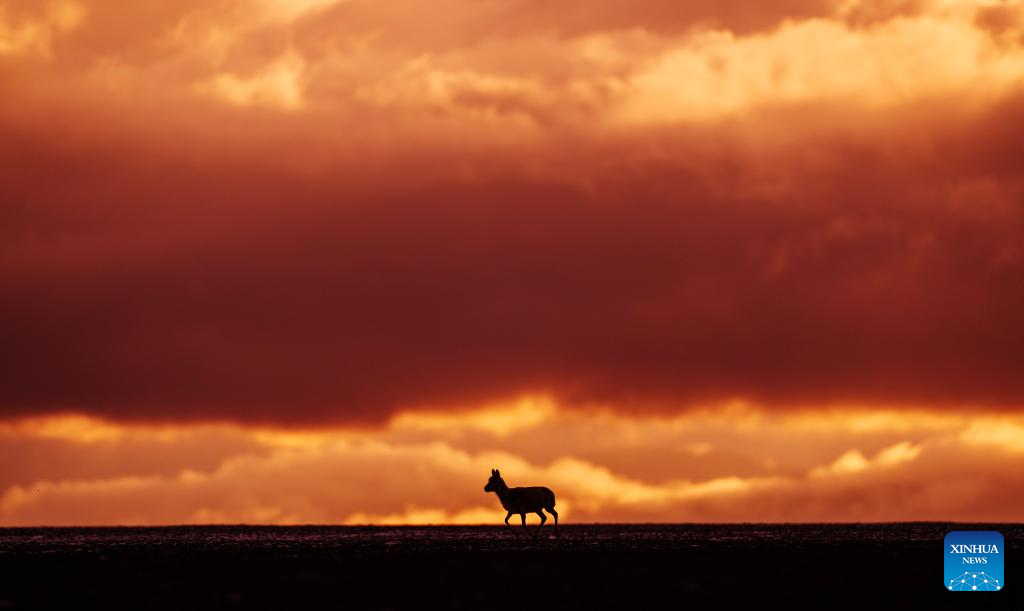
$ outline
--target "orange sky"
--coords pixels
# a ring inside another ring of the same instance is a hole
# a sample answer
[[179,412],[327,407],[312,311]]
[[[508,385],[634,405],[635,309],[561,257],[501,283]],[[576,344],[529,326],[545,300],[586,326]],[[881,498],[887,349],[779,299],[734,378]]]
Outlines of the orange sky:
[[494,466],[513,484],[549,484],[567,521],[1021,520],[1024,513],[1024,249],[1024,4],[1015,0],[726,0],[684,3],[666,0],[441,0],[425,5],[409,0],[242,0],[129,3],[106,0],[0,1],[0,371],[0,525],[219,522],[488,522],[503,515],[481,487]]

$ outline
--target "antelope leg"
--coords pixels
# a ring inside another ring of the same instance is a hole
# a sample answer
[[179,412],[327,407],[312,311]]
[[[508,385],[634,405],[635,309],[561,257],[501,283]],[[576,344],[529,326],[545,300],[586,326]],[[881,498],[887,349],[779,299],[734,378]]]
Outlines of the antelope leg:
[[515,531],[513,527],[509,524],[509,520],[513,514],[513,512],[509,511],[506,516],[505,520],[504,521],[505,525],[511,530],[512,530],[514,534],[518,537],[519,535],[518,531]]
[[534,537],[536,539],[538,539],[541,528],[546,523],[547,519],[546,515],[545,515],[541,509],[536,512],[540,517],[541,521],[535,532]]
[[528,529],[526,525],[526,516],[525,512],[520,514],[521,517],[523,530],[526,532],[527,536],[531,536]]

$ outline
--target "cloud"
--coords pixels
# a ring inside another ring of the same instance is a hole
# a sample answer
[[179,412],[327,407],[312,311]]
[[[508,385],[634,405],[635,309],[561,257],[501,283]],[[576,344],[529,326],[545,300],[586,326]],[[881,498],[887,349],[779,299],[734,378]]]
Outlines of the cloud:
[[815,468],[811,470],[811,475],[817,477],[827,476],[832,474],[855,473],[877,468],[887,468],[906,462],[914,460],[921,453],[921,448],[906,441],[881,449],[873,460],[868,460],[859,450],[853,449],[849,450],[829,465]]
[[[0,68],[7,95],[0,102],[0,334],[0,412],[10,416],[70,410],[130,421],[382,424],[397,413],[450,411],[532,395],[549,396],[561,406],[663,415],[742,399],[771,410],[847,404],[959,410],[1021,408],[1022,248],[1021,51],[1013,7],[971,3],[795,2],[604,3],[600,11],[527,2],[445,2],[434,29],[412,23],[407,1],[312,3],[282,13],[278,2],[176,3],[152,9],[90,0],[75,27],[49,37],[50,54],[7,53]],[[49,19],[46,12],[7,10],[4,33]]]
[[263,105],[288,111],[300,109],[304,101],[301,85],[302,60],[294,56],[285,56],[271,64],[256,74],[248,77],[241,77],[228,73],[219,74],[210,80],[196,85],[197,90],[232,104],[243,106]]
[[404,512],[395,514],[379,515],[366,514],[358,512],[350,515],[346,520],[346,524],[353,525],[420,525],[453,524],[482,524],[493,521],[494,513],[492,508],[478,507],[451,513],[437,509],[409,507]]
[[34,14],[24,15],[11,15],[6,4],[0,4],[0,56],[28,54],[50,55],[53,38],[75,29],[81,24],[87,13],[84,6],[76,2],[62,0],[40,3],[42,10]]
[[[490,406],[444,428],[422,428],[419,413],[397,418],[383,430],[322,429],[297,431],[209,425],[127,426],[66,415],[8,423],[0,438],[5,455],[13,456],[0,489],[0,525],[232,523],[488,523],[499,525],[504,513],[494,498],[481,491],[491,468],[499,468],[510,485],[546,485],[555,490],[562,523],[625,521],[767,521],[1018,520],[1020,505],[1009,491],[1020,489],[1019,417],[984,415],[908,415],[898,431],[882,426],[855,428],[848,425],[878,412],[844,411],[830,415],[726,408],[668,418],[585,414],[553,407],[542,420],[528,422],[515,431],[480,429],[503,410]],[[697,442],[708,448],[683,461],[665,448],[693,446]],[[1001,431],[995,440],[962,435],[965,430]],[[43,449],[52,459],[35,464],[31,457]],[[481,433],[501,437],[497,442],[477,438]],[[730,452],[745,455],[745,461],[729,460]],[[637,475],[628,473],[644,463],[649,468]],[[670,469],[659,478],[656,467]],[[511,404],[507,413],[523,409]]]
[[[739,38],[730,32],[712,31],[693,37],[662,55],[652,65],[634,74],[624,88],[628,91],[621,112],[624,121],[656,124],[700,119],[762,106],[852,100],[865,107],[904,105],[909,101],[972,89],[976,96],[998,96],[1019,83],[1024,67],[1024,54],[1018,45],[1003,49],[975,24],[947,16],[889,20],[868,28],[855,28],[840,21],[820,19],[787,24],[769,33]],[[951,47],[959,51],[950,57]]]
[[1011,422],[973,422],[960,433],[960,440],[964,443],[987,450],[995,449],[1013,453],[1024,452],[1024,429],[1017,423]]
[[216,426],[164,428],[138,427],[123,427],[80,416],[59,415],[0,424],[0,453],[12,458],[0,465],[0,491],[15,485],[30,486],[38,481],[78,481],[116,478],[128,475],[135,477],[173,476],[186,469],[205,471],[213,469],[226,459],[239,454],[266,455],[271,450],[256,438],[229,428]]

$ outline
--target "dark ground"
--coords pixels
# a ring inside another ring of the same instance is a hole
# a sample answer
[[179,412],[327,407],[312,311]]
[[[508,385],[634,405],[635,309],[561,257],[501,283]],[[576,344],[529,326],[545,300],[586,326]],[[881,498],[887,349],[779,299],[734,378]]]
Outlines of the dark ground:
[[[206,527],[67,529],[0,529],[0,609],[386,609],[425,608],[482,609],[590,609],[809,608],[933,609],[976,608],[1024,609],[1024,559],[1021,547],[1024,525],[893,524],[889,525],[622,525],[564,526],[561,539],[525,540],[497,527]],[[945,591],[942,582],[943,538],[949,530],[998,530],[1006,537],[1006,590],[978,595]]]

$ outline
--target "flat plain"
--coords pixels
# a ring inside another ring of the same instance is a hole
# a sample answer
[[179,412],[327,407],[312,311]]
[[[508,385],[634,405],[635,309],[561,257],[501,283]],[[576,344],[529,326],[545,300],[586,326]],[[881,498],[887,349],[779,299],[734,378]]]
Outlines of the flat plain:
[[[565,525],[556,539],[549,523],[536,541],[501,526],[417,527],[268,526],[191,526],[152,528],[0,528],[0,609],[549,609],[872,608],[881,609],[1024,608],[1024,585],[1018,584],[1023,526],[1002,524],[881,524]],[[979,596],[946,591],[942,584],[943,537],[951,530],[998,530],[1006,537],[1006,590]]]

